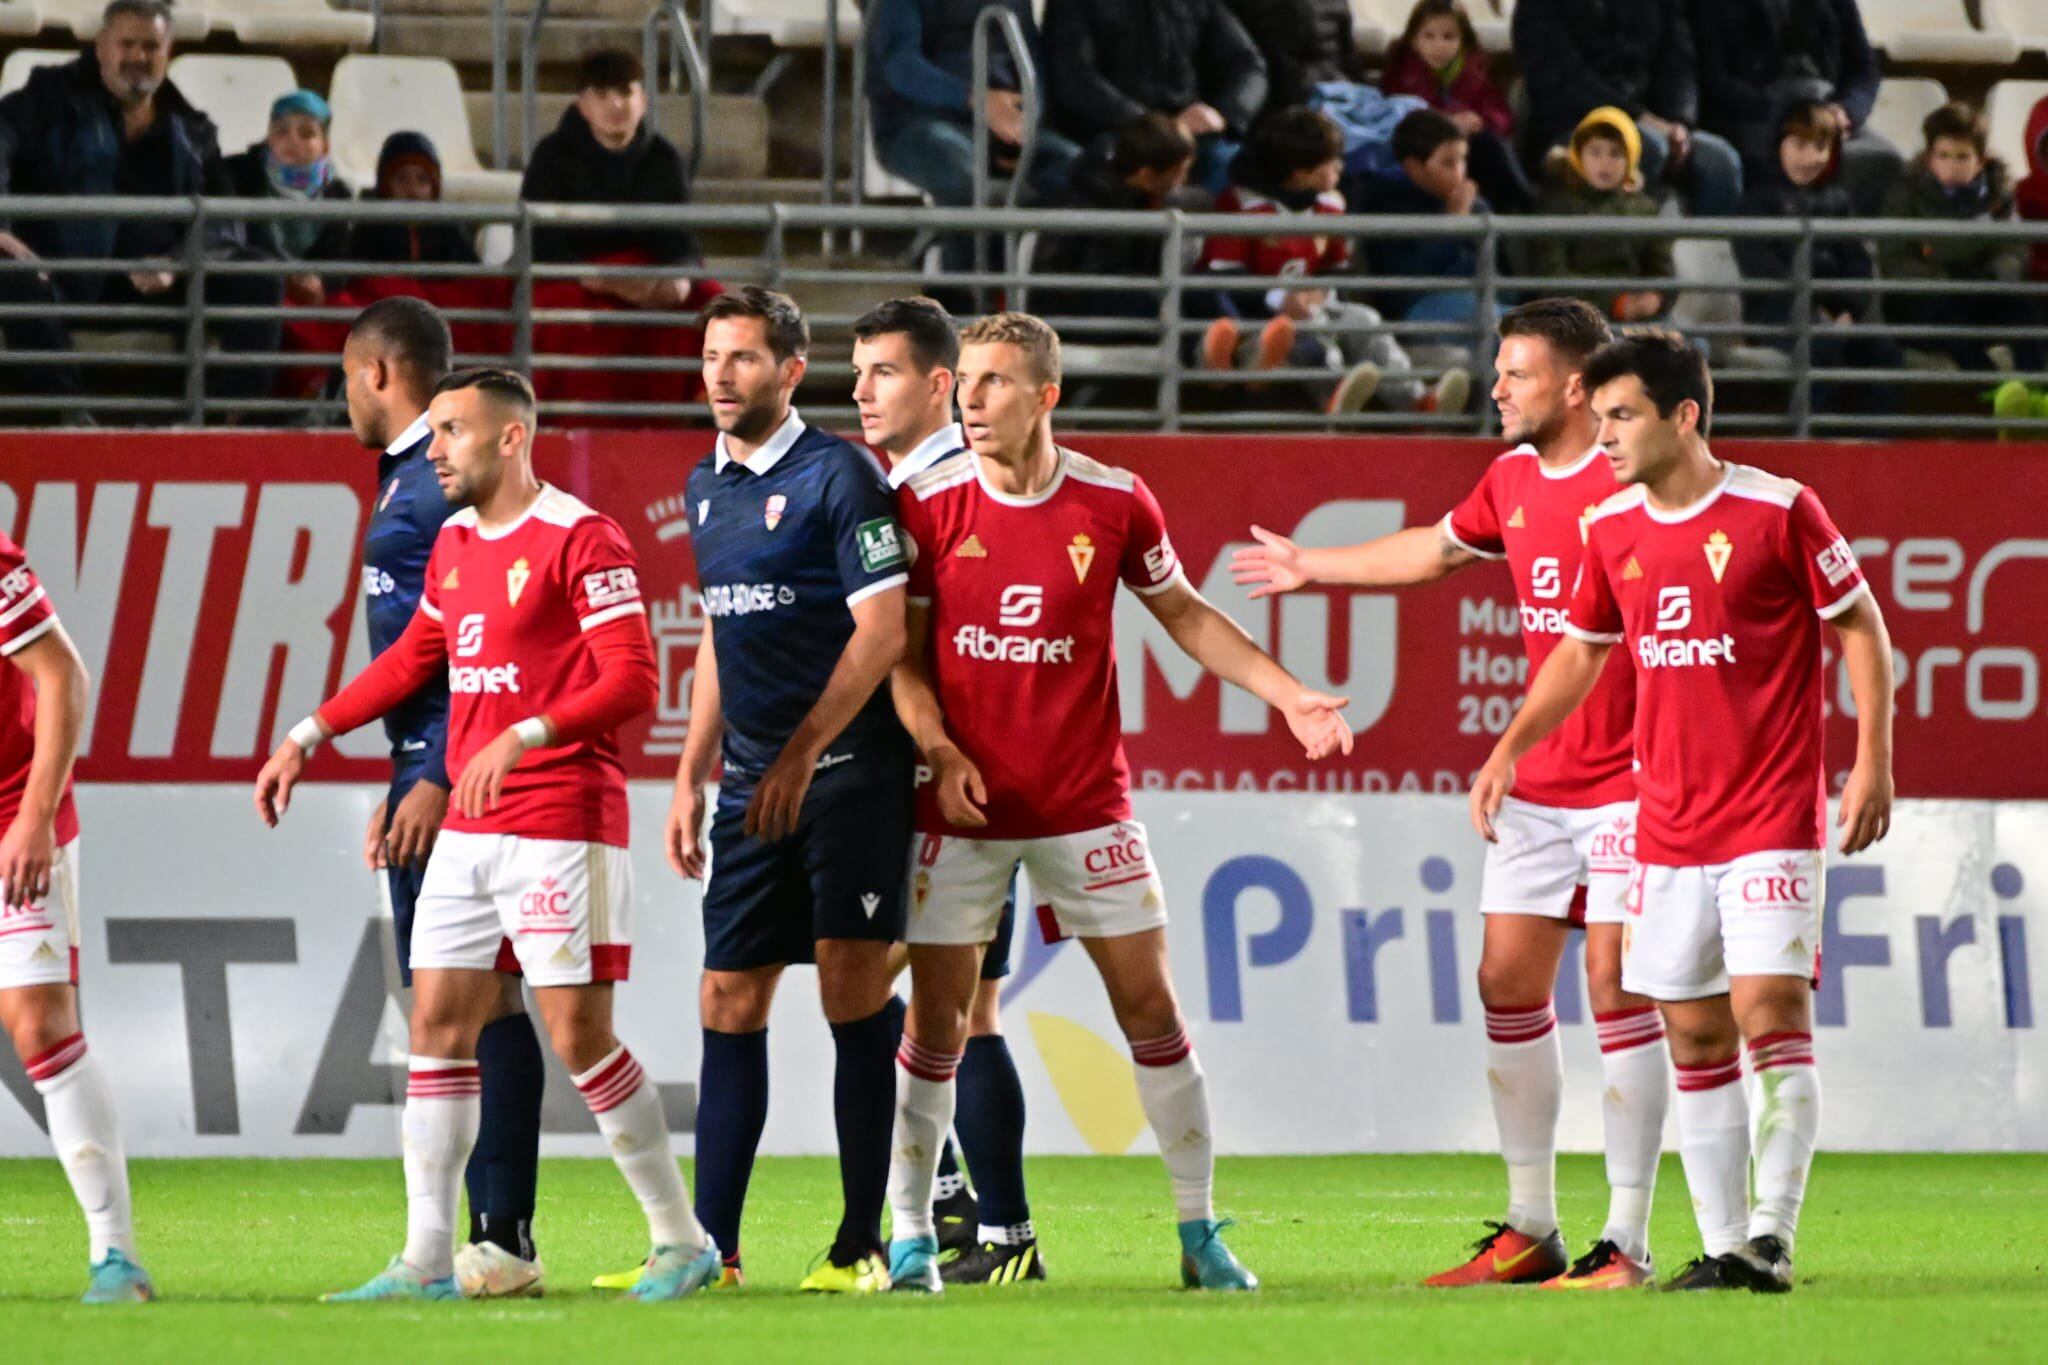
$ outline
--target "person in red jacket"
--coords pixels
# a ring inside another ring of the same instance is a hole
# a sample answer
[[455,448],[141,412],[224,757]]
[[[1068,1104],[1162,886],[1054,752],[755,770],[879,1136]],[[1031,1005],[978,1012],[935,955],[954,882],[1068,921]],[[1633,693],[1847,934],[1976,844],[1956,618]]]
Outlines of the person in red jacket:
[[[2048,96],[2044,96],[2032,109],[2026,124],[2024,148],[2030,173],[2015,186],[2015,200],[2018,216],[2025,220],[2048,220]],[[2035,281],[2048,282],[2048,237],[2042,237],[2031,246],[2028,275]]]
[[1416,96],[1451,117],[1468,139],[1470,172],[1490,205],[1499,212],[1525,212],[1531,207],[1534,192],[1513,149],[1514,115],[1503,90],[1494,83],[1471,21],[1454,0],[1417,0],[1401,37],[1389,46],[1380,88],[1384,94]]

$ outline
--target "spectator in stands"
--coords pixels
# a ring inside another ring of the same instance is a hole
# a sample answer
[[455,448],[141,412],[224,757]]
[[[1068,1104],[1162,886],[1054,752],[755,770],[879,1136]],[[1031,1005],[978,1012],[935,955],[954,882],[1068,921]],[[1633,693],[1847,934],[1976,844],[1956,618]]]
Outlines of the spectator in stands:
[[1414,377],[1411,362],[1373,307],[1339,299],[1334,286],[1351,268],[1350,240],[1343,235],[1314,229],[1314,216],[1343,216],[1347,204],[1338,187],[1343,171],[1342,138],[1335,124],[1319,111],[1299,108],[1270,111],[1261,117],[1230,169],[1231,182],[1218,200],[1216,210],[1271,219],[1275,230],[1265,235],[1213,235],[1204,244],[1200,265],[1214,275],[1328,280],[1317,288],[1257,287],[1234,292],[1238,315],[1264,323],[1254,339],[1231,317],[1217,318],[1204,337],[1203,362],[1210,369],[1291,367],[1330,370],[1334,381],[1312,389],[1319,405],[1333,412],[1360,412],[1377,390],[1396,411],[1433,410],[1445,402],[1458,411],[1469,397],[1469,377],[1445,379],[1433,390]]
[[[1982,115],[1968,105],[1952,102],[1935,110],[1922,122],[1926,149],[1891,190],[1884,206],[1884,217],[1988,223],[2010,220],[2015,206],[2006,168],[1998,158],[1987,156],[1987,133]],[[1889,238],[1879,244],[1879,265],[1886,279],[2011,284],[2025,278],[2028,252],[2024,242],[1945,237],[1920,240]],[[1980,293],[1887,293],[1883,305],[1889,321],[1912,326],[2037,328],[2040,314],[2032,297],[1997,289]],[[1988,357],[1996,369],[2042,370],[2044,348],[2036,337],[1907,341],[1909,348],[1944,350],[1966,369],[1983,365]]]
[[1741,195],[1743,162],[1730,142],[1699,127],[1699,82],[1694,60],[1692,22],[1685,7],[1695,0],[1518,0],[1512,19],[1512,39],[1518,66],[1524,76],[1529,108],[1527,153],[1540,158],[1548,148],[1563,144],[1589,110],[1605,106],[1620,108],[1637,122],[1642,143],[1641,171],[1646,187],[1675,186],[1684,192],[1691,212],[1708,215],[1731,214]]
[[[278,98],[272,105],[266,137],[225,162],[233,195],[244,198],[270,198],[300,202],[317,200],[350,201],[354,194],[330,163],[328,130],[332,118],[326,100],[311,90],[297,90]],[[243,227],[248,246],[275,259],[316,263],[345,258],[351,232],[345,219],[274,218],[248,221]],[[317,307],[325,301],[327,288],[319,274],[309,272],[284,277],[284,296],[289,303]]]
[[[641,59],[624,49],[602,49],[586,54],[579,66],[576,98],[552,133],[541,139],[530,154],[521,187],[522,200],[539,203],[683,206],[690,196],[686,165],[680,150],[647,122],[648,102]],[[533,230],[533,249],[536,262],[647,267],[646,273],[541,281],[534,290],[536,308],[694,310],[722,291],[714,281],[690,279],[677,272],[702,264],[695,236],[683,226],[635,226],[581,230],[549,225]],[[702,389],[696,375],[680,372],[541,369],[534,375],[537,393],[548,402],[677,403],[693,400]],[[554,323],[535,328],[534,349],[544,353],[680,359],[701,355],[701,334],[695,326],[655,327]]]
[[1842,181],[1860,215],[1873,215],[1901,170],[1901,152],[1867,124],[1880,80],[1879,64],[1869,42],[1855,0],[1692,0],[1700,93],[1700,124],[1730,141],[1750,166],[1769,168],[1778,156],[1776,113],[1794,100],[1815,100],[1829,107],[1842,141],[1838,152]]
[[[1787,220],[1810,219],[1820,223],[1854,216],[1851,198],[1836,176],[1841,127],[1826,104],[1810,100],[1792,102],[1779,121],[1778,159],[1775,167],[1755,167],[1745,192],[1742,216]],[[1846,330],[1873,317],[1875,299],[1868,293],[1829,290],[1827,280],[1871,280],[1875,274],[1872,257],[1860,237],[1815,235],[1808,268],[1814,282],[1809,357],[1814,368],[1896,368],[1903,364],[1902,350],[1891,337]],[[1812,407],[1820,412],[1882,414],[1897,411],[1895,385],[1815,383],[1812,392]],[[1739,238],[1733,252],[1745,278],[1788,282],[1793,277],[1797,240],[1789,238]],[[1780,329],[1789,325],[1797,299],[1787,292],[1746,296],[1743,311],[1749,323]],[[1775,334],[1763,340],[1775,347],[1790,349],[1791,338]]]
[[[75,61],[34,70],[25,86],[0,99],[0,195],[227,195],[229,186],[215,127],[166,77],[171,45],[169,6],[158,0],[111,0],[93,47]],[[135,264],[129,273],[10,271],[0,275],[0,302],[52,305],[181,305],[186,292],[180,265],[186,249],[186,228],[180,219],[25,218],[0,228],[0,251],[22,262],[45,258],[119,258]],[[276,277],[209,274],[203,288],[208,304],[275,307],[281,294]],[[0,322],[10,350],[71,351],[69,324],[52,313]],[[77,365],[53,359],[50,364],[5,367],[21,391],[70,397],[84,392]],[[227,351],[275,351],[279,324],[273,320],[223,322],[213,330]],[[250,397],[265,391],[269,375],[261,367],[225,366],[208,371],[207,390],[215,397]],[[210,259],[242,253],[240,225],[212,218],[203,245]],[[186,323],[180,318],[163,325],[183,335]]]
[[[1391,176],[1359,177],[1350,207],[1357,213],[1436,215],[1458,219],[1489,208],[1467,171],[1467,143],[1464,134],[1448,116],[1434,109],[1420,109],[1406,115],[1393,131],[1392,148],[1399,169]],[[1446,287],[1422,291],[1384,291],[1376,302],[1381,311],[1406,321],[1465,325],[1465,329],[1437,337],[1426,343],[1434,350],[1466,350],[1469,343],[1485,347],[1495,325],[1492,315],[1482,317],[1479,297],[1471,285],[1479,262],[1479,239],[1460,236],[1370,238],[1366,251],[1367,272],[1374,276],[1443,276]]]
[[1513,148],[1514,115],[1504,94],[1493,80],[1470,19],[1455,0],[1417,0],[1403,33],[1389,48],[1380,86],[1384,93],[1416,96],[1451,117],[1467,138],[1470,174],[1496,212],[1526,212],[1534,196]]
[[[2024,146],[2030,173],[2017,184],[2015,192],[2016,207],[2020,217],[2027,220],[2048,220],[2048,96],[2044,96],[2031,110],[2025,127]],[[2037,282],[2048,282],[2048,234],[2044,234],[2031,248],[2030,275]]]
[[1149,110],[1169,114],[1198,145],[1193,181],[1213,193],[1223,188],[1229,164],[1251,123],[1267,102],[1268,83],[1264,59],[1223,0],[1046,0],[1044,19],[1048,97],[1054,124],[1080,144],[1110,136]]
[[1266,63],[1268,82],[1267,108],[1287,108],[1310,104],[1320,84],[1366,84],[1368,74],[1354,35],[1354,23],[1349,0],[1229,0],[1230,7]]
[[[985,0],[875,0],[868,17],[868,97],[876,156],[889,171],[915,184],[941,206],[965,206],[973,203],[972,39]],[[990,45],[986,117],[994,152],[992,172],[1016,174],[1026,115],[1020,90],[1022,83],[1007,44],[995,39]],[[1060,197],[1078,149],[1072,141],[1045,125],[1041,107],[1034,153],[1023,174],[1036,199],[1049,202]],[[1030,0],[998,0],[1019,19],[1039,71],[1044,70]],[[948,268],[971,269],[972,238],[956,236],[946,242]]]
[[[1658,204],[1641,189],[1639,131],[1625,112],[1612,107],[1593,110],[1581,122],[1565,152],[1552,154],[1549,177],[1537,211],[1545,215],[1651,219],[1658,215]],[[1590,235],[1539,238],[1529,243],[1530,274],[1553,277],[1671,278],[1675,273],[1670,238]],[[1604,291],[1568,290],[1619,323],[1646,322],[1666,314],[1673,298],[1667,289]]]
[[[391,264],[475,264],[478,259],[471,229],[459,223],[387,220],[357,224],[347,254],[353,260]],[[374,188],[364,194],[363,199],[391,202],[438,202],[442,196],[442,166],[436,146],[424,133],[402,130],[389,135],[380,150]]]

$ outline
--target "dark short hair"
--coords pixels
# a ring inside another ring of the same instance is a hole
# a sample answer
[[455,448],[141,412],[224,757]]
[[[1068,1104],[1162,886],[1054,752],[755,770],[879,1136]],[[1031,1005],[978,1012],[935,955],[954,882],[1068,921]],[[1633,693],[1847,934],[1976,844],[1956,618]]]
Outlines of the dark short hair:
[[1593,354],[1612,340],[1612,331],[1603,315],[1585,300],[1565,297],[1552,297],[1534,300],[1511,309],[1500,317],[1497,330],[1501,339],[1518,336],[1534,337],[1546,341],[1571,370],[1582,371]]
[[899,334],[907,339],[913,361],[922,372],[928,373],[937,368],[957,369],[960,345],[958,330],[951,316],[941,304],[931,298],[919,296],[887,300],[871,309],[856,320],[853,330],[856,340],[871,341],[882,335]]
[[1398,161],[1427,160],[1442,146],[1448,143],[1466,141],[1466,135],[1450,117],[1435,109],[1426,108],[1410,111],[1395,127],[1391,136],[1391,150]]
[[640,56],[624,48],[608,47],[593,50],[584,54],[578,63],[576,88],[578,92],[591,89],[627,91],[632,85],[644,82],[645,72]]
[[1302,106],[1271,110],[1256,122],[1247,141],[1250,157],[1276,182],[1300,172],[1309,171],[1343,157],[1343,138],[1335,123],[1325,114]]
[[1687,398],[1699,405],[1698,428],[1703,437],[1709,432],[1713,398],[1712,380],[1704,355],[1678,333],[1663,329],[1650,329],[1614,340],[1598,349],[1587,363],[1581,377],[1589,392],[1624,376],[1637,377],[1661,416],[1666,418]]
[[1112,153],[1113,168],[1121,175],[1127,177],[1139,171],[1166,172],[1192,159],[1196,150],[1194,140],[1169,116],[1153,110],[1125,125],[1115,137]]
[[433,396],[468,389],[477,389],[493,400],[516,407],[530,420],[537,407],[535,391],[526,376],[512,369],[492,365],[461,370],[444,376],[433,388]]
[[347,340],[376,346],[429,387],[439,383],[450,368],[453,346],[450,328],[438,309],[423,300],[407,296],[395,296],[377,300],[361,311],[352,324]]
[[1411,10],[1403,31],[1396,41],[1402,49],[1411,51],[1423,25],[1433,19],[1447,17],[1455,20],[1459,29],[1462,57],[1469,63],[1480,58],[1480,43],[1471,20],[1456,0],[1419,0]]
[[808,323],[797,304],[787,294],[750,284],[726,292],[713,299],[700,313],[699,326],[706,330],[712,321],[724,319],[758,319],[764,323],[770,350],[778,364],[807,354],[810,338]]
[[1834,146],[1839,136],[1839,129],[1826,102],[1818,100],[1802,100],[1794,103],[1786,109],[1779,126],[1778,138],[1795,137],[1806,141]]
[[168,29],[173,24],[173,10],[167,0],[109,0],[102,13],[102,27],[120,17],[127,16],[142,18],[163,24]]
[[1930,151],[1937,139],[1950,139],[1969,142],[1980,157],[1986,154],[1988,142],[1987,126],[1982,114],[1974,107],[1960,101],[1951,101],[1933,110],[1923,122],[1922,129],[1926,145]]

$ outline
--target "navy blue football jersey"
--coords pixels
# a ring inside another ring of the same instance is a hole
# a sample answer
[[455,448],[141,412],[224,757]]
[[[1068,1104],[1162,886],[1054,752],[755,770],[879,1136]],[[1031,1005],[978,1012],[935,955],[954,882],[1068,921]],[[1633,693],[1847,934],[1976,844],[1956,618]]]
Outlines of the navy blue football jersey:
[[[423,414],[379,458],[377,491],[365,539],[362,572],[367,632],[373,657],[388,649],[411,621],[422,594],[428,560],[442,524],[455,509],[445,499],[427,454],[432,438]],[[446,751],[449,696],[445,678],[436,678],[383,718],[398,776],[423,777],[447,787]]]

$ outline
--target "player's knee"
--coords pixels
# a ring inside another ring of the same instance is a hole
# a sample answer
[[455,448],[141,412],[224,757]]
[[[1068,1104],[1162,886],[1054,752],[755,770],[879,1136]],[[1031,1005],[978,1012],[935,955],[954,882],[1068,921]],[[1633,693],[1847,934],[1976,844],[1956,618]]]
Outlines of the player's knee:
[[1672,1015],[1667,1012],[1665,1020],[1667,1036],[1673,1061],[1681,1065],[1703,1065],[1724,1060],[1736,1053],[1738,1046],[1738,1034],[1732,1019],[1725,1020]]
[[1529,972],[1520,965],[1502,958],[1482,957],[1477,973],[1477,985],[1482,1005],[1488,1009],[1534,1008],[1550,998],[1550,985],[1532,979]]
[[1632,995],[1623,988],[1620,962],[1596,961],[1589,957],[1586,968],[1588,998],[1592,1009],[1597,1014],[1610,1014],[1643,1004],[1642,998]]
[[75,1016],[59,1017],[51,1013],[38,1013],[10,1021],[9,1034],[17,1056],[24,1064],[52,1051],[79,1031]]
[[772,988],[768,982],[751,973],[705,971],[700,986],[700,1010],[703,1026],[713,1031],[727,1033],[750,1033],[766,1027],[772,998]]
[[1179,1030],[1183,1024],[1177,1001],[1169,983],[1160,983],[1128,994],[1116,1003],[1118,1022],[1127,1039],[1138,1042],[1164,1037]]

